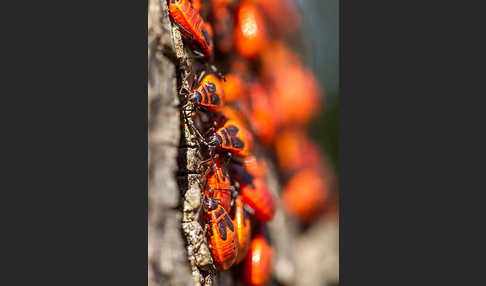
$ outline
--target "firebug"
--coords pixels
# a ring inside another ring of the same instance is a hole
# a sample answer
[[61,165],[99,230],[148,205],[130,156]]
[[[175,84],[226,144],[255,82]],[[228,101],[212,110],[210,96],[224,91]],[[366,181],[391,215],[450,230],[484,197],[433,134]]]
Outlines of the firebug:
[[[270,90],[270,100],[275,109],[275,113],[281,125],[306,125],[312,117],[316,114],[319,109],[320,101],[318,84],[313,74],[302,66],[291,66],[282,70],[276,74],[275,79]],[[295,106],[298,101],[298,108]]]
[[233,189],[231,184],[230,179],[227,174],[223,171],[222,160],[220,157],[214,159],[214,165],[208,166],[206,178],[205,191],[205,195],[212,198],[220,203],[223,208],[229,213],[231,207],[232,195]]
[[235,35],[236,51],[242,56],[246,58],[254,58],[262,49],[266,40],[266,30],[263,16],[262,16],[258,7],[249,1],[244,1],[239,7],[237,11],[236,20]]
[[222,270],[226,270],[234,264],[238,253],[239,247],[238,237],[233,222],[228,214],[223,207],[214,200],[210,198],[205,198],[203,202],[204,209],[206,213],[206,225],[209,247],[211,251],[215,265]]
[[263,234],[259,231],[251,241],[249,247],[248,256],[244,263],[243,270],[243,274],[245,285],[250,286],[261,286],[266,284],[269,279],[272,272],[272,268],[274,251],[265,238]]
[[230,173],[232,178],[238,182],[239,186],[239,191],[245,201],[254,211],[255,220],[264,222],[272,219],[275,212],[275,202],[274,195],[271,193],[262,177],[255,176],[251,174],[242,166],[234,163],[230,165]]
[[253,82],[255,83],[250,84],[247,91],[251,112],[248,117],[250,118],[249,122],[253,130],[260,141],[265,144],[268,144],[272,142],[275,134],[276,128],[277,123],[275,119],[275,114],[274,110],[267,93],[263,85],[257,82]]
[[301,128],[288,128],[278,133],[275,139],[274,147],[278,163],[283,172],[287,174],[291,174],[294,172],[306,167],[313,168],[318,168],[320,163],[320,153],[318,148],[305,133]]
[[169,9],[171,17],[179,28],[180,32],[187,38],[191,40],[196,49],[195,53],[199,56],[207,58],[211,56],[212,52],[212,41],[204,22],[200,15],[193,7],[189,0],[170,0]]
[[210,137],[208,142],[209,146],[216,147],[229,151],[234,155],[238,157],[245,157],[249,155],[253,148],[253,138],[249,130],[247,130],[245,126],[239,122],[235,120],[228,120],[223,126],[216,131],[214,135]]
[[237,237],[238,235],[239,249],[238,254],[235,263],[240,263],[246,256],[248,252],[251,236],[251,222],[250,217],[244,207],[245,202],[242,196],[238,195],[235,200],[235,204],[233,208],[233,222],[236,229]]
[[307,223],[311,221],[320,215],[324,209],[329,199],[329,182],[319,169],[307,168],[300,171],[293,176],[284,188],[281,199],[284,206],[287,211],[302,222]]
[[[195,106],[206,110],[213,111],[217,111],[224,106],[224,91],[220,80],[215,74],[202,72],[197,81],[193,81],[193,86],[192,91],[189,96],[189,101]],[[183,89],[182,88],[183,93],[188,94],[189,92]],[[194,89],[194,85],[196,86]]]
[[254,0],[262,9],[266,17],[272,25],[272,32],[276,32],[280,36],[285,36],[293,32],[300,26],[301,22],[298,11],[293,1],[289,0]]

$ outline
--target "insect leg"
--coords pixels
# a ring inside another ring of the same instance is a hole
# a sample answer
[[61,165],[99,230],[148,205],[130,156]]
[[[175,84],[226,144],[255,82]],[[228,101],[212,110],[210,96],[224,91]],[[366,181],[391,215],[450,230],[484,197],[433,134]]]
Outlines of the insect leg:
[[[187,82],[189,87],[192,89],[192,81],[190,82],[189,80],[191,79],[192,75],[190,72],[186,77],[185,79],[184,77],[183,83]],[[182,86],[180,90],[180,94],[183,89],[185,90],[185,94],[183,95],[186,95],[190,93],[189,90],[188,90]]]
[[207,136],[211,133],[215,131],[213,130],[216,128],[212,127],[210,128],[206,131],[204,135]]
[[[182,109],[184,110],[183,115],[184,120],[187,126],[189,127],[189,131],[194,135],[195,134],[197,138],[198,135],[201,136],[200,134],[194,125],[188,120],[186,110]],[[201,142],[200,136],[197,141],[196,141],[200,148],[200,140]],[[203,137],[203,143],[206,143]],[[187,107],[185,104],[184,107]]]
[[196,60],[197,59],[205,58],[206,56],[204,54],[197,50],[194,50],[192,51],[195,56]]
[[194,221],[199,221],[199,217],[201,212],[201,208],[203,208],[204,203],[204,199],[206,196],[204,191],[204,187],[207,183],[207,181],[205,181],[203,185],[199,179],[200,178],[196,178],[196,181],[198,184],[202,193],[202,195],[200,199],[200,205],[196,213],[196,215],[194,219]]
[[210,67],[213,72],[217,74],[219,78],[226,82],[226,80],[224,74],[219,71],[218,70],[215,65],[211,64]]
[[[212,161],[211,157],[212,155],[211,151],[210,150],[209,158],[204,160],[200,161],[200,165],[202,165]],[[213,158],[218,158],[219,156],[219,154],[217,154],[213,156],[215,157]]]
[[207,146],[208,146],[208,142],[207,144],[206,140],[197,129],[193,124],[189,124],[188,122],[188,125],[192,130],[198,139],[199,142],[205,144]]
[[234,186],[232,186],[230,187],[231,193],[231,206],[232,208],[235,202],[235,200],[238,194],[238,192]]
[[215,188],[217,189],[213,189],[216,190],[231,191],[233,191],[233,188]]
[[254,215],[255,213],[254,209],[249,206],[247,205],[249,204],[244,204],[244,208],[249,214]]
[[200,83],[205,75],[206,75],[206,71],[204,69],[200,74],[197,81],[198,83],[199,85]]

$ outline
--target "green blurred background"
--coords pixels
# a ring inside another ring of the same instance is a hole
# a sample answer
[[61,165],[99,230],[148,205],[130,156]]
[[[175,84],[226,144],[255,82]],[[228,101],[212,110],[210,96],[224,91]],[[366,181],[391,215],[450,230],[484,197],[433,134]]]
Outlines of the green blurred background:
[[339,84],[339,0],[294,0],[301,13],[302,24],[303,24],[299,49],[303,55],[303,59],[307,65],[311,68],[319,81],[324,97],[324,104],[323,108],[317,117],[312,122],[309,131],[313,139],[324,149],[325,153],[333,165],[338,175],[338,128]]

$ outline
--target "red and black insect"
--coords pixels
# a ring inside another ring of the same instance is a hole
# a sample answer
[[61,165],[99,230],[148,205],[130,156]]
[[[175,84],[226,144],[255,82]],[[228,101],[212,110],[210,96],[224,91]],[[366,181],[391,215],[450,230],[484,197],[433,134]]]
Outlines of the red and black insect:
[[189,102],[191,102],[187,104],[192,104],[197,107],[206,110],[217,112],[224,106],[224,91],[220,79],[215,75],[211,73],[206,73],[204,70],[199,76],[197,80],[195,80],[195,76],[189,75],[189,79],[193,82],[189,84],[191,87],[192,92],[190,92],[184,88],[181,88],[180,95],[189,95]]
[[274,196],[268,189],[267,185],[262,177],[254,176],[247,171],[244,167],[234,163],[230,165],[230,174],[233,179],[238,182],[240,194],[242,195],[244,200],[254,211],[254,215],[257,220],[264,222],[272,219],[275,212],[275,201]]
[[236,51],[242,56],[248,59],[254,58],[264,49],[267,38],[267,34],[265,25],[265,21],[260,9],[251,1],[245,1],[240,4],[236,12],[235,19],[236,22],[235,27],[235,41]]
[[214,200],[210,198],[205,198],[203,202],[203,206],[206,213],[206,228],[208,237],[209,247],[211,251],[215,265],[220,269],[225,270],[232,266],[236,260],[239,249],[239,245],[238,238],[234,224],[230,217],[223,207]]
[[330,206],[331,196],[330,190],[332,181],[332,177],[329,170],[323,166],[319,168],[313,168],[307,167],[300,170],[293,176],[292,176],[283,189],[281,199],[282,204],[287,211],[293,216],[304,223],[310,223],[324,213],[325,209]]
[[243,124],[235,120],[230,119],[224,123],[223,127],[219,128],[214,135],[210,137],[208,142],[209,146],[214,147],[218,147],[230,151],[234,155],[238,157],[244,157],[249,156],[253,148],[253,138],[251,134]]
[[211,57],[213,44],[204,22],[198,12],[193,7],[189,0],[170,0],[169,7],[170,14],[175,23],[179,28],[179,29],[184,36],[192,41],[196,49],[195,54],[201,57],[207,58]]
[[250,286],[260,286],[265,285],[270,277],[272,270],[273,259],[274,251],[265,238],[261,230],[260,230],[251,241],[248,254],[248,257],[245,261],[243,269],[243,274],[245,285]]
[[[206,73],[206,71],[202,71],[197,79],[192,71],[185,80],[188,82],[189,90],[183,87],[182,86],[179,92],[181,96],[187,96],[187,103],[181,108],[185,110],[187,106],[192,106],[191,114],[196,109],[212,112],[216,114],[224,107],[224,92],[222,86],[221,80],[224,80],[224,76],[218,72],[217,76],[212,73]],[[186,121],[191,131],[198,137],[198,141],[208,146],[206,139],[194,125]],[[215,73],[217,70],[214,66],[210,66]],[[188,114],[184,112],[184,120]]]
[[237,257],[235,263],[237,264],[241,262],[247,255],[250,243],[251,235],[251,222],[250,217],[245,209],[245,203],[242,195],[238,195],[235,199],[235,204],[233,208],[233,221],[236,231],[238,238],[239,245],[239,249]]
[[266,90],[262,84],[258,82],[254,82],[248,85],[248,99],[250,107],[248,111],[247,117],[250,118],[249,124],[256,136],[262,143],[267,144],[272,143],[277,129],[277,124],[273,107]]
[[217,201],[228,212],[230,212],[232,200],[232,195],[235,191],[231,184],[229,177],[223,170],[222,158],[218,157],[219,158],[214,158],[214,164],[207,169],[206,174],[206,183],[204,189],[206,196],[212,198]]

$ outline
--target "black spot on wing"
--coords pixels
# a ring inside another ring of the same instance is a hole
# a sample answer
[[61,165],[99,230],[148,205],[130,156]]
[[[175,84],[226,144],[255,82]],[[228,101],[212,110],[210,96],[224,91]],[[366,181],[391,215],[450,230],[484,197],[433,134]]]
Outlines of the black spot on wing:
[[216,106],[219,105],[220,101],[220,98],[218,94],[212,93],[210,94],[211,104]]
[[242,181],[243,181],[254,189],[256,189],[256,187],[253,183],[254,178],[253,175],[252,175],[245,170],[242,173]]
[[224,219],[220,219],[217,224],[219,233],[222,239],[225,240],[227,239],[226,227],[226,223]]
[[232,177],[233,175],[240,181],[244,184],[249,185],[254,189],[256,189],[256,188],[253,183],[254,177],[254,176],[249,173],[246,169],[241,166],[234,164],[231,165]]
[[231,145],[230,144],[230,142],[227,132],[225,130],[221,130],[221,132],[224,136],[225,140],[225,143],[223,143],[227,146]]
[[203,87],[202,90],[205,96],[204,97],[204,103],[206,103],[207,105],[208,101],[208,95],[205,89]]
[[230,136],[234,136],[238,133],[239,129],[235,126],[233,125],[231,125],[226,128],[226,129],[228,132]]
[[244,142],[240,140],[240,139],[236,137],[232,137],[232,147],[236,148],[237,149],[243,149],[244,145]]
[[234,226],[232,222],[227,214],[224,215],[224,219],[226,222],[226,224],[231,231],[234,232]]

